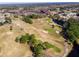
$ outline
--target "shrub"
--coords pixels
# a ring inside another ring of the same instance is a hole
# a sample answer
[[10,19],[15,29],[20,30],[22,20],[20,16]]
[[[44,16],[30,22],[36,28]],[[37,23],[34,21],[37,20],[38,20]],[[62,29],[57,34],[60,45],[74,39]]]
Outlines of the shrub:
[[11,18],[7,17],[5,18],[6,22],[7,23],[11,24],[12,22]]
[[61,50],[57,47],[47,42],[44,42],[43,44],[43,48],[46,49],[52,48],[57,52],[61,52]]
[[26,34],[19,37],[18,38],[17,36],[15,41],[17,42],[24,43],[29,42],[30,38],[29,39],[30,35],[28,33]]
[[72,43],[79,38],[79,21],[76,19],[71,18],[67,21],[69,25],[64,27],[67,27],[65,31],[63,32],[68,34],[65,34],[68,36],[68,40]]
[[54,48],[54,50],[57,50],[55,51],[60,52],[60,49],[59,49],[53,45],[47,42],[43,42],[40,40],[38,40],[36,39],[34,34],[29,35],[28,33],[19,37],[17,37],[15,41],[17,42],[24,43],[28,43],[32,51],[34,56],[42,56],[43,52],[45,49]]
[[30,17],[24,16],[23,17],[23,21],[25,21],[27,23],[32,24],[33,23],[32,19],[28,18]]

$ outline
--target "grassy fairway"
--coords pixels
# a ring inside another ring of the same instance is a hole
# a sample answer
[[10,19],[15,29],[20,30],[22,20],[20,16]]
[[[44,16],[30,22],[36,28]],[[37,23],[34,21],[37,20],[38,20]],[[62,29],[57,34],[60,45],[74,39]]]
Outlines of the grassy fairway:
[[[51,49],[48,50],[53,49],[50,51],[54,51],[52,52],[47,52],[51,54],[51,56],[58,55],[59,56],[60,54],[61,56],[64,50],[62,49],[64,48],[62,38],[60,38],[60,35],[55,32],[57,31],[53,28],[51,28],[51,27],[46,20],[47,18],[34,19],[33,22],[33,24],[29,24],[24,22],[25,21],[20,20],[20,18],[16,19],[18,20],[14,20],[12,21],[12,25],[7,24],[9,25],[7,26],[5,25],[2,27],[0,27],[1,32],[0,30],[1,35],[0,38],[0,42],[1,40],[4,42],[0,43],[1,45],[2,51],[6,51],[1,53],[4,53],[0,55],[1,56],[5,55],[6,56],[32,56],[32,53],[29,48],[28,43],[26,47],[26,45],[23,46],[23,44],[20,44],[15,42],[15,38],[20,35],[22,35],[26,33],[33,34],[35,34],[36,38],[37,38],[43,42],[47,42],[51,43],[48,45],[47,43],[47,47]],[[35,46],[35,49],[37,52],[38,48],[43,49],[39,47],[41,46],[39,45],[37,46]],[[13,30],[11,32],[10,30],[10,26],[13,26]],[[38,43],[35,43],[35,45],[39,43],[39,41],[36,42]],[[3,43],[4,45],[5,46],[2,45]],[[10,53],[10,54],[7,53],[11,52]],[[35,40],[33,41],[35,42]],[[5,33],[2,33],[3,32]],[[4,37],[5,36],[7,37]]]
[[48,31],[49,34],[51,34],[55,32],[55,30],[51,28],[48,28],[44,30]]
[[46,42],[43,44],[47,47],[45,48],[51,48],[56,52],[61,52],[61,49],[57,47],[56,46],[51,44],[47,42]]

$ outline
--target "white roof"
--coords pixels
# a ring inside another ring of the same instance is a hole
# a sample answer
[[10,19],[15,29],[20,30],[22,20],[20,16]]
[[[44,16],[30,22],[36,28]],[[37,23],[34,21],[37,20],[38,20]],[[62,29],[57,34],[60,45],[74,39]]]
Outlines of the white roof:
[[4,19],[0,19],[0,22],[4,23],[6,20]]

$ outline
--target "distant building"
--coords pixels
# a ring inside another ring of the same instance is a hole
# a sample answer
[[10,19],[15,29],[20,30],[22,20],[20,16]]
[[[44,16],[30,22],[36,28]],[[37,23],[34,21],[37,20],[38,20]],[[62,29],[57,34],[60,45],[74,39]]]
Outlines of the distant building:
[[0,23],[4,23],[6,20],[4,19],[0,19]]

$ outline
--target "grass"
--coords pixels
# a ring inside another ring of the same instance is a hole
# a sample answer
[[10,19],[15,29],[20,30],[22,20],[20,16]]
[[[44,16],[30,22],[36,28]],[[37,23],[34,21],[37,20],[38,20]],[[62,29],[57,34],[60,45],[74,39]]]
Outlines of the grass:
[[44,44],[46,48],[51,48],[55,50],[53,51],[60,52],[62,51],[57,47],[47,42],[42,43]]
[[48,31],[49,34],[59,38],[61,36],[57,34],[55,29],[51,28],[47,28],[44,30]]
[[52,48],[57,52],[61,52],[61,50],[57,47],[53,45],[52,44]]
[[60,40],[58,41],[63,40],[62,36],[61,35],[56,33],[56,29],[50,28],[51,27],[43,29],[48,32],[49,36],[50,35],[55,39]]
[[56,30],[62,30],[62,28],[60,26],[56,25],[55,26]]
[[52,20],[49,18],[47,19],[48,23],[52,23]]
[[55,30],[51,28],[44,29],[49,32],[47,33],[54,33],[55,31]]
[[77,44],[79,44],[79,39],[76,40]]

